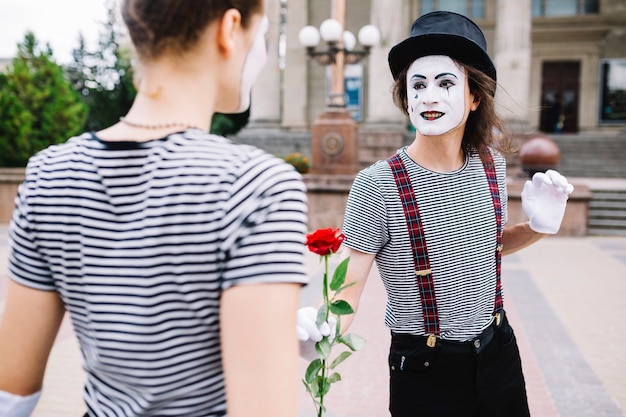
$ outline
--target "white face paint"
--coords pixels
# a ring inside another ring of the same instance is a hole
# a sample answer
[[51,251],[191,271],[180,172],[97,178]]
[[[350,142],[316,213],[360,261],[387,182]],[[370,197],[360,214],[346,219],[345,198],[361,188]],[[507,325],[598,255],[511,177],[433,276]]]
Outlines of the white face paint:
[[268,16],[264,16],[258,27],[255,38],[246,58],[242,71],[240,89],[239,106],[233,113],[241,113],[248,109],[250,105],[250,95],[253,84],[263,68],[267,60],[267,55],[266,36],[269,25]]
[[449,56],[427,56],[417,59],[412,63],[407,72],[407,92],[408,112],[411,122],[417,131],[426,136],[438,136],[449,132],[465,122],[465,97],[466,77],[464,69],[460,68]]

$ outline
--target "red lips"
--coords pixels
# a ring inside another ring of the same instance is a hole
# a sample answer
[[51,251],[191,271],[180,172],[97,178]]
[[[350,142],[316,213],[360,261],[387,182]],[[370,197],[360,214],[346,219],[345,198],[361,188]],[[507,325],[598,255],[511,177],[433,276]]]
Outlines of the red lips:
[[423,112],[420,114],[422,118],[428,121],[433,121],[443,116],[444,114],[445,113],[434,111],[426,111],[428,112]]

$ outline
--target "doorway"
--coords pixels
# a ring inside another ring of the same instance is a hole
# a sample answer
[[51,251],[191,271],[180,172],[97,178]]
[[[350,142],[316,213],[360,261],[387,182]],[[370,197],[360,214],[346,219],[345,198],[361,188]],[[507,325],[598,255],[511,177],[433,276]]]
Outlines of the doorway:
[[549,61],[543,63],[542,70],[542,80],[540,130],[549,133],[567,133],[578,132],[579,128],[579,124],[578,105],[580,89],[580,61]]

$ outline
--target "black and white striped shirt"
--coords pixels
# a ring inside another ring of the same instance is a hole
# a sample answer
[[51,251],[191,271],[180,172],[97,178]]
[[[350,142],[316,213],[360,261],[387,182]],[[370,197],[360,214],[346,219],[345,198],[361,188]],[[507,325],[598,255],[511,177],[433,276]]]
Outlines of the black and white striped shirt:
[[306,196],[301,177],[290,165],[254,147],[234,144],[226,139],[194,129],[149,142],[106,143],[87,133],[41,152],[30,159],[25,181],[20,188],[10,231],[10,277],[26,287],[59,292],[71,317],[81,347],[87,377],[84,398],[93,414],[101,416],[220,416],[226,413],[219,336],[219,302],[221,292],[233,285],[273,282],[307,282],[304,260],[306,224]]
[[[478,334],[491,323],[494,304],[496,272],[496,222],[492,199],[482,163],[477,154],[471,154],[461,169],[447,173],[439,173],[428,170],[413,162],[404,148],[399,151],[409,174],[421,215],[434,280],[442,339],[465,341]],[[358,174],[350,192],[342,231],[347,237],[344,245],[362,252],[376,254],[376,264],[388,294],[385,323],[394,332],[424,335],[421,304],[408,232],[403,208],[390,167],[386,161],[379,161]],[[499,153],[493,152],[502,204],[503,225],[507,219],[506,162]]]

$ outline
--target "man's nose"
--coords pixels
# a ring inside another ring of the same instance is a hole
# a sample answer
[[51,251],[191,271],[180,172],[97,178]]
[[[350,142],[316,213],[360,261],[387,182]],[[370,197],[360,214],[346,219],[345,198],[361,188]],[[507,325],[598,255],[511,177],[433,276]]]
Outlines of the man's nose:
[[428,104],[437,103],[439,100],[439,94],[437,91],[437,89],[431,86],[428,86],[428,87],[422,90],[421,97],[422,102]]

